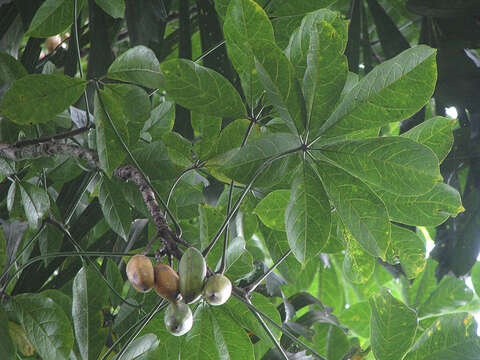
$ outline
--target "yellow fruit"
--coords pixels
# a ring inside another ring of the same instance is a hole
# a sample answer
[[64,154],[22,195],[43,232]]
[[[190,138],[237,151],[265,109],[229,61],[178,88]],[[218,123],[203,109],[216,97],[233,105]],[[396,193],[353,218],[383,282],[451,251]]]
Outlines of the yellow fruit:
[[167,329],[171,334],[177,336],[181,336],[188,332],[192,328],[193,322],[193,316],[189,306],[182,302],[177,302],[175,303],[170,303],[167,308],[164,315],[164,322]]
[[206,281],[203,292],[203,296],[208,303],[212,305],[222,305],[230,298],[232,290],[232,285],[229,279],[225,276],[221,274],[217,274],[212,276]]
[[153,266],[149,258],[144,255],[138,254],[130,259],[128,263],[126,268],[127,276],[130,282],[137,291],[141,292],[147,292],[151,290],[154,284],[154,273]]
[[195,248],[191,247],[186,250],[181,259],[179,265],[179,287],[185,303],[190,304],[196,301],[200,298],[207,269],[205,261],[201,253]]
[[163,264],[158,264],[154,266],[154,275],[155,279],[154,288],[158,295],[172,302],[175,302],[179,293],[179,277],[177,273],[169,265]]

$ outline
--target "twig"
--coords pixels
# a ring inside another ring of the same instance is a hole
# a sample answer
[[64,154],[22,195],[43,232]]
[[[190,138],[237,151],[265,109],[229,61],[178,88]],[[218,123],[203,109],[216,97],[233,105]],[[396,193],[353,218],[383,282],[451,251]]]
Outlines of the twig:
[[54,135],[50,136],[39,137],[34,139],[28,139],[17,141],[13,146],[18,148],[23,147],[30,145],[34,145],[49,142],[55,140],[59,140],[69,138],[82,133],[86,132],[93,127],[91,124],[90,126],[86,126],[69,131]]
[[291,254],[292,250],[290,248],[275,264],[270,267],[268,271],[253,283],[246,289],[247,293],[248,294],[249,294],[255,290],[261,282],[267,278],[287,257]]

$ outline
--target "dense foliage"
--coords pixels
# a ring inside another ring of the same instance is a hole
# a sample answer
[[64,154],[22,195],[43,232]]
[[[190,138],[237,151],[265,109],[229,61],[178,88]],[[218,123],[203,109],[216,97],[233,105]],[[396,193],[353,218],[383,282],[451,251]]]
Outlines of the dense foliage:
[[[478,251],[477,198],[474,163],[459,162],[463,138],[476,139],[465,124],[444,116],[445,106],[452,105],[473,116],[476,110],[467,99],[461,105],[445,95],[440,59],[445,55],[445,38],[426,41],[430,21],[440,21],[450,9],[445,2],[365,0],[341,1],[328,0],[264,1],[243,0],[199,1],[127,0],[38,0],[29,5],[9,0],[1,2],[2,38],[8,45],[0,55],[0,274],[0,344],[2,358],[81,359],[374,359],[479,359],[480,345],[474,313],[480,309],[480,265],[474,265]],[[137,253],[147,254],[153,262],[170,264],[181,276],[166,268],[173,285],[161,288],[150,275],[147,287],[127,279],[126,264]],[[214,273],[222,273],[233,283],[232,297],[215,301],[217,283],[202,290],[203,282]],[[193,327],[182,336],[174,337],[177,306],[185,317],[193,312]],[[466,1],[454,16],[476,15],[476,7]],[[426,246],[437,231],[435,260],[427,256]],[[449,261],[455,240],[462,254],[461,261]],[[185,252],[194,259],[187,265],[179,262]],[[402,34],[395,23],[410,20]],[[182,289],[195,285],[191,299]],[[460,276],[471,274],[472,288]],[[384,3],[393,3],[388,15]],[[174,303],[182,297],[189,305]]]

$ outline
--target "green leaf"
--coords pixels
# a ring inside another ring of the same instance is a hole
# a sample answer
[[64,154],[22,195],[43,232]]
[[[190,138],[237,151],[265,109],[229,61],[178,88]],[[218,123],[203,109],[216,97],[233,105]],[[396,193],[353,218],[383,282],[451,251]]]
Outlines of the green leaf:
[[222,123],[222,118],[210,116],[204,114],[193,112],[191,115],[191,122],[194,130],[195,140],[193,148],[197,157],[201,159],[208,159],[210,154],[216,149],[213,145],[218,138],[221,131]]
[[191,110],[210,115],[233,118],[241,118],[246,116],[246,111],[240,96],[231,83],[221,75],[213,70],[199,65],[189,60],[183,59],[173,59],[161,64],[161,69],[164,75],[164,87],[167,91],[167,95],[172,97],[177,103]]
[[120,186],[116,180],[110,180],[106,177],[103,176],[99,191],[99,199],[104,217],[111,228],[122,238],[127,241],[129,231],[132,220],[130,212],[130,208],[128,203],[123,196]]
[[73,280],[73,292],[72,313],[74,325],[76,341],[79,347],[80,353],[83,359],[96,359],[100,354],[105,344],[109,330],[103,327],[103,308],[109,308],[109,298],[107,285],[93,269],[82,267]]
[[419,196],[401,196],[393,194],[385,190],[374,188],[374,190],[383,201],[388,211],[391,220],[408,225],[425,226],[436,226],[441,224],[451,216],[454,217],[459,213],[464,211],[462,204],[460,195],[457,190],[449,185],[442,183],[437,183],[431,191]]
[[164,135],[162,139],[167,147],[167,149],[170,159],[176,164],[186,168],[192,165],[193,161],[192,156],[192,143],[179,134],[175,132],[169,132]]
[[[2,306],[0,306],[0,324],[3,324],[0,327],[0,352],[5,360],[15,360],[16,349],[9,332],[8,321],[8,317]],[[3,238],[2,234],[0,229],[0,236]],[[4,265],[0,262],[0,266]]]
[[6,240],[2,228],[0,228],[0,268],[5,269],[5,267],[7,263],[6,244]]
[[429,147],[434,152],[438,158],[440,163],[446,158],[452,147],[454,139],[453,136],[453,129],[456,120],[438,116],[425,121],[401,135],[403,137],[409,138]]
[[141,360],[151,358],[155,358],[154,354],[154,350],[158,347],[159,341],[156,335],[152,334],[147,334],[137,338],[131,343],[130,343],[122,357],[120,359],[116,356],[112,359],[119,360]]
[[343,265],[343,271],[345,278],[354,283],[359,284],[365,284],[370,279],[374,272],[375,268],[375,258],[363,250],[355,239],[353,239],[349,232],[345,229],[343,234],[347,247],[345,254]]
[[109,67],[107,76],[111,78],[131,82],[142,85],[149,88],[162,88],[163,76],[160,69],[160,63],[152,50],[144,46],[140,45],[128,50],[118,57]]
[[36,124],[49,122],[52,118],[65,110],[77,100],[82,94],[85,88],[86,81],[78,78],[71,78],[61,75],[54,75],[33,74],[24,76],[12,83],[12,84],[5,94],[0,105],[0,113],[16,123],[21,125]]
[[305,129],[306,123],[306,115],[305,102],[300,84],[296,76],[293,66],[288,59],[276,44],[270,41],[262,40],[258,40],[251,46],[255,57],[255,66],[261,81],[265,89],[267,100],[273,105],[275,109],[293,133],[301,132]]
[[285,231],[285,211],[290,201],[291,190],[274,190],[266,195],[257,205],[254,212],[266,226],[274,230],[281,231]]
[[285,223],[288,242],[293,253],[298,261],[302,263],[317,255],[324,246],[328,240],[330,229],[331,215],[330,203],[320,180],[318,176],[309,164],[304,162],[292,184],[291,197],[285,212]]
[[274,2],[272,11],[274,16],[287,16],[300,15],[308,13],[314,11],[318,9],[325,8],[337,1],[335,0],[297,0],[293,2],[286,0],[280,0]]
[[12,174],[15,173],[15,164],[13,161],[2,158],[0,158],[0,182],[4,180],[3,179]]
[[273,28],[264,10],[255,2],[251,0],[232,0],[229,4],[223,28],[229,56],[240,77],[247,101],[250,106],[255,106],[256,102],[263,90],[255,66],[254,54],[251,45],[259,40],[274,42]]
[[125,1],[123,0],[95,0],[96,4],[112,17],[115,18],[123,18],[123,15],[125,11]]
[[324,147],[319,150],[320,154],[328,159],[337,166],[364,181],[379,187],[390,192],[402,195],[421,195],[431,190],[436,183],[443,180],[439,168],[438,160],[434,153],[429,148],[414,141],[400,137],[379,137],[370,139],[349,141]]
[[[238,236],[229,241],[226,253],[226,272],[225,274],[230,280],[235,281],[244,277],[248,274],[253,270],[253,261],[252,256],[246,249],[246,243],[244,237]],[[217,269],[219,269],[220,263],[218,263]]]
[[223,358],[232,360],[239,359],[254,360],[253,348],[247,333],[238,325],[233,321],[220,309],[215,309],[204,304],[200,304],[195,312],[193,329],[187,333],[185,342],[181,350],[181,356],[182,360],[219,359]]
[[[220,169],[222,173],[234,180],[245,184],[249,183],[258,172],[260,168],[277,156],[287,151],[293,150],[299,146],[299,141],[297,137],[291,134],[281,133],[274,133],[257,139],[253,139],[246,144],[243,148],[233,150],[224,155],[221,161],[224,165]],[[285,174],[285,162],[280,159],[272,163],[254,182],[258,186],[271,186],[275,181],[279,181],[281,176]]]
[[47,193],[44,189],[26,182],[21,181],[23,182],[19,182],[21,197],[23,206],[30,228],[35,229],[39,227],[41,221],[47,214],[50,208],[50,201],[49,197]]
[[[111,259],[107,259],[107,263],[105,275],[107,280],[118,293],[121,294],[123,288],[124,282],[121,274],[117,264]],[[121,300],[111,291],[109,293],[111,303],[114,308],[121,304]]]
[[327,335],[326,354],[328,359],[343,359],[347,352],[349,351],[350,347],[349,341],[344,331],[340,328],[336,326],[330,326]]
[[[246,119],[237,119],[221,130],[220,135],[215,144],[215,148],[214,153],[209,155],[212,156],[222,154],[227,152],[233,149],[241,147],[243,136],[239,136],[239,134],[245,135],[250,124],[250,121]],[[248,138],[247,143],[253,139],[261,137],[261,131],[259,125],[253,125]]]
[[[94,114],[96,134],[96,142],[100,165],[107,175],[111,176],[115,168],[119,166],[125,158],[126,154],[123,147],[114,130],[113,123],[119,134],[126,144],[130,143],[128,134],[127,121],[118,100],[108,89],[95,93],[94,104]],[[105,108],[104,110],[98,97],[100,96]]]
[[418,316],[421,317],[431,316],[454,311],[470,302],[473,297],[473,292],[465,283],[465,281],[452,277],[444,277],[427,299],[423,303],[418,305]]
[[370,324],[371,330],[371,346],[376,359],[381,360],[400,360],[409,349],[415,337],[417,325],[417,318],[414,310],[410,309],[404,304],[393,297],[387,289],[381,288],[381,292],[370,299],[371,313],[371,320]]
[[424,45],[420,45],[403,52],[394,58],[375,67],[369,74],[364,77],[352,91],[348,93],[321,129],[322,138],[331,138],[367,129],[380,127],[389,123],[405,119],[418,111],[428,100],[434,91],[436,80],[436,73],[435,50]]
[[473,266],[472,270],[471,275],[473,286],[478,297],[479,296],[480,298],[480,262],[478,262]]
[[373,256],[379,256],[384,258],[390,242],[391,230],[387,212],[383,203],[368,186],[359,180],[340,169],[325,163],[318,163],[316,168],[322,180],[324,187],[340,218],[345,226],[351,234],[359,243],[366,252]]
[[423,271],[426,265],[426,257],[425,259],[426,252],[425,245],[418,235],[414,232],[396,225],[392,225],[392,236],[391,247],[395,255],[399,260],[402,267],[409,279],[414,279]]
[[32,345],[41,357],[46,360],[68,359],[73,346],[74,339],[72,329],[68,319],[62,308],[51,299],[38,294],[22,294],[15,297],[15,302],[19,321]]
[[348,308],[342,311],[341,315],[339,317],[340,322],[358,335],[364,338],[370,338],[370,321],[371,313],[369,303],[366,301],[353,304]]
[[324,305],[329,306],[333,308],[335,313],[337,313],[342,310],[345,302],[345,295],[343,285],[340,280],[340,276],[337,272],[332,262],[329,267],[320,266],[318,296]]
[[304,17],[301,26],[293,33],[286,52],[296,71],[298,80],[302,82],[302,86],[305,97],[307,116],[307,121],[311,133],[316,133],[332,112],[344,87],[348,72],[348,66],[346,58],[343,54],[346,46],[347,22],[341,19],[340,14],[327,10],[321,10]]
[[477,335],[477,325],[472,315],[464,313],[456,314],[446,315],[439,318],[422,334],[405,358],[405,360],[449,360],[453,359],[472,360],[477,359],[480,352],[480,341]]
[[7,88],[9,84],[22,77],[27,75],[27,71],[21,63],[12,56],[5,52],[0,51],[0,89],[4,90],[0,92],[0,99],[3,91]]
[[[74,4],[75,0],[46,0],[36,12],[25,35],[40,38],[49,37],[61,33],[69,27],[73,23],[74,17]],[[77,3],[77,15],[86,3],[86,0],[79,0]]]

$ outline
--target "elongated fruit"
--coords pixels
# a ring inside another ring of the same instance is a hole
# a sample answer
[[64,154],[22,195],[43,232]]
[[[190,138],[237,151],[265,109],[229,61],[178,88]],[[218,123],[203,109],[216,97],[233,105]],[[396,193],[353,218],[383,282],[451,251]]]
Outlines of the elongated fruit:
[[141,292],[147,292],[151,290],[154,284],[154,273],[153,266],[149,258],[144,255],[138,254],[130,259],[128,263],[126,268],[127,276],[130,282],[137,291]]
[[184,253],[179,263],[179,286],[184,302],[188,304],[195,302],[200,298],[202,291],[204,280],[206,276],[206,263],[201,253],[196,248],[190,247]]
[[171,334],[177,336],[181,336],[188,332],[192,328],[193,322],[193,316],[189,306],[184,303],[179,301],[175,303],[170,303],[167,308],[164,315],[164,322],[167,329]]
[[176,301],[179,294],[179,277],[177,273],[169,265],[163,264],[158,264],[154,266],[154,276],[155,278],[154,289],[158,295],[172,302]]
[[232,290],[232,285],[229,279],[225,276],[221,274],[217,274],[208,278],[205,284],[203,291],[203,296],[208,303],[212,305],[222,305],[230,298]]

